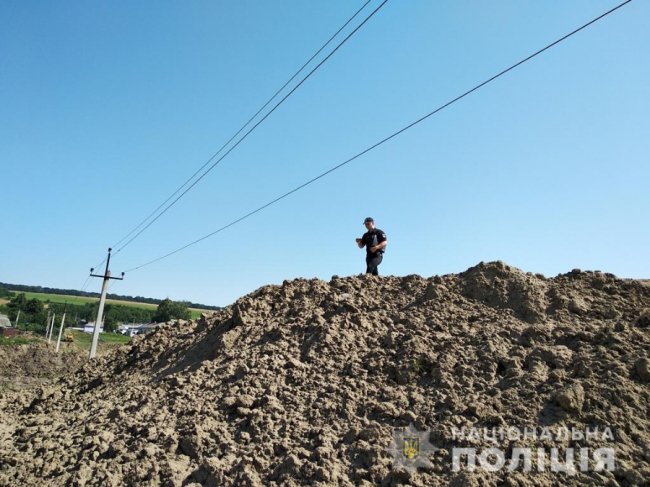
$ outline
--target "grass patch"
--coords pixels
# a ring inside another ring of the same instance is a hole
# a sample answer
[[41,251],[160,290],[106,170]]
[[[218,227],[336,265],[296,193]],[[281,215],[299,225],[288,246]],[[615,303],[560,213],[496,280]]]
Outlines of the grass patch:
[[210,310],[200,310],[192,308],[190,308],[191,318],[193,320],[200,318],[201,314],[205,312],[214,312]]
[[124,335],[120,333],[101,333],[99,339],[100,343],[111,344],[125,344],[130,343],[131,337]]
[[[127,336],[117,333],[100,333],[98,342],[101,347],[102,345],[109,346],[116,346],[128,344],[131,338]],[[66,333],[70,333],[74,338],[74,344],[84,349],[90,349],[92,338],[92,334],[77,330],[66,330]]]
[[0,346],[10,346],[23,345],[38,341],[38,338],[19,336],[8,337],[0,336]]

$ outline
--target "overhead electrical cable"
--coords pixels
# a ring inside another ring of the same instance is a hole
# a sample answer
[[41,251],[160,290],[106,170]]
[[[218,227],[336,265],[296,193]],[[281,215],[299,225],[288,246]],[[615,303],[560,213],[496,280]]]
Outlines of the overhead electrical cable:
[[143,225],[192,180],[198,174],[233,140],[265,109],[290,82],[294,80],[315,57],[323,51],[323,50],[372,0],[368,0],[323,44],[280,88],[279,88],[257,112],[249,118],[241,128],[212,155],[199,169],[178,188],[149,215],[126,235],[111,247],[116,247],[129,237]]
[[85,281],[80,290],[83,291],[85,291],[86,286],[88,286],[91,277],[90,273],[92,273],[93,268],[94,269],[98,269],[106,260],[106,257],[104,257],[100,263],[91,268],[91,271],[88,276],[87,276]]
[[91,275],[88,275],[85,280],[80,289],[81,292],[85,291],[85,289],[88,284],[90,280]]
[[[240,134],[271,102],[343,29],[347,26],[370,1],[368,0],[309,60],[260,108],[256,114],[252,117],[196,172],[151,214],[136,227],[118,242],[118,245],[132,235],[114,254],[119,253],[147,229],[174,205],[239,145],[311,76],[326,62],[386,4],[388,0],[385,0],[374,10],[354,29],[323,59],[319,63],[258,121],[233,145],[193,182],[187,186],[192,179],[220,154],[222,150]],[[186,186],[188,187],[161,211],[155,217],[150,218],[155,214]]]
[[167,258],[216,234],[246,219],[263,210],[353,161],[385,143],[474,92],[560,43],[614,12],[633,0],[627,0],[549,44],[463,93],[433,110],[416,120],[346,160],[287,192],[210,233],[203,236],[175,250],[149,261],[134,267],[125,272],[131,272]]

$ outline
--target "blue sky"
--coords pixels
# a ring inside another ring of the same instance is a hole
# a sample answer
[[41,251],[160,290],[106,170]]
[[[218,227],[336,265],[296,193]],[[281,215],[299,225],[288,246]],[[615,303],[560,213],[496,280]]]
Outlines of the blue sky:
[[[172,257],[130,273],[111,292],[225,305],[260,286],[293,278],[356,274],[364,270],[364,255],[353,242],[363,231],[363,217],[373,216],[390,241],[380,273],[433,275],[462,271],[478,262],[499,259],[522,269],[551,276],[577,268],[610,271],[621,277],[648,278],[650,121],[649,3],[636,0],[563,43],[345,167],[249,219]],[[89,268],[102,260],[108,247],[123,237],[205,162],[364,2],[246,1],[231,2],[0,2],[0,154],[4,209],[1,220],[0,281],[65,288],[81,288]],[[342,161],[617,4],[610,1],[389,1],[366,25],[196,187],[111,261],[113,274],[138,266],[216,229]],[[374,0],[361,14],[368,13],[381,2]],[[100,290],[99,278],[87,289]]]

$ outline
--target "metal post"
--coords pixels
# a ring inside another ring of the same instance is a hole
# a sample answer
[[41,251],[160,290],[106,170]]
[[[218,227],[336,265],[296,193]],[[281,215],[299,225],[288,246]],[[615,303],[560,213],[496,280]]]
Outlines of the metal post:
[[20,316],[21,310],[19,309],[15,322],[15,328],[18,329],[18,325]]

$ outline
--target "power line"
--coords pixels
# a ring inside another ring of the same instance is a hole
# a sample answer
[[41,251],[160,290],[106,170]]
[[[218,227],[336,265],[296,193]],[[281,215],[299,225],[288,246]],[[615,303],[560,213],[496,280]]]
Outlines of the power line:
[[275,93],[243,126],[184,183],[146,218],[117,243],[115,247],[125,240],[136,231],[138,232],[115,252],[120,252],[148,228],[165,213],[215,167],[251,133],[263,122],[317,70],[374,15],[389,1],[385,0],[369,15],[349,34],[292,89],[267,113],[257,122],[224,154],[217,160],[199,177],[175,199],[156,216],[143,227],[142,226],[188,184],[202,170],[211,162],[270,104],[285,87],[290,84],[303,69],[359,14],[372,0],[368,0],[360,9],[355,12],[335,34],[313,54],[289,80],[279,89]]
[[106,257],[104,257],[101,262],[96,265],[90,269],[90,272],[83,284],[80,290],[81,291],[83,292],[88,284],[90,283],[90,279],[91,275],[90,275],[93,271],[94,269],[98,269],[105,261],[106,263]]
[[116,247],[130,236],[169,201],[181,190],[202,170],[233,140],[265,109],[290,82],[294,80],[299,73],[337,36],[372,0],[368,0],[322,45],[281,87],[280,87],[254,115],[250,117],[242,127],[226,142],[189,178],[149,215],[125,236],[111,247]]
[[81,292],[83,292],[88,284],[90,280],[90,276],[87,276],[86,279],[82,285],[80,289]]
[[389,1],[385,0],[349,34],[318,64],[291,90],[268,112],[257,122],[231,147],[218,159],[197,179],[188,187],[161,212],[117,250],[116,254],[121,251],[140,235],[156,221],[188,192],[226,157],[262,123],[317,70],[374,15]]
[[98,268],[106,261],[106,257],[104,257],[100,263],[91,268],[91,270],[89,274],[79,290],[83,292],[89,283],[91,277],[90,273],[92,273],[93,269],[97,269]]
[[173,251],[145,263],[132,268],[125,272],[131,272],[169,257],[214,235],[248,218],[322,178],[387,142],[472,93],[553,47],[631,2],[633,0],[627,0],[579,27],[514,64],[449,101],[438,107],[416,120],[346,160],[276,198],[220,228],[189,243]]
[[[368,0],[325,42],[286,82],[285,82],[253,116],[249,118],[247,122],[205,163],[169,197],[148,216],[130,232],[112,247],[115,247],[127,238],[143,224],[186,185],[190,181],[240,133],[245,129],[255,117],[275,99],[278,94],[321,52],[372,0]],[[83,293],[90,282],[90,275],[88,275],[82,285],[80,289]],[[100,262],[92,268],[97,270],[106,260],[105,256]]]

